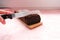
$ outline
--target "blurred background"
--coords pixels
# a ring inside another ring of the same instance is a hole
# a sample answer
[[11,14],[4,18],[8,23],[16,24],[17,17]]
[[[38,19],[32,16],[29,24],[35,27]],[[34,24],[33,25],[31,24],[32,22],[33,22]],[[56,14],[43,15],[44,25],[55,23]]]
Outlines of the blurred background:
[[[41,13],[41,16],[42,21],[43,25],[35,29],[31,30],[30,30],[24,26],[21,22],[16,19],[11,19],[13,20],[7,19],[6,21],[6,25],[2,25],[0,22],[0,40],[60,40],[60,0],[0,0],[0,8],[3,7],[10,7],[14,9],[17,9],[15,8],[20,9],[42,9],[39,11],[43,12]],[[44,13],[46,14],[42,14],[43,13]]]
[[0,0],[0,7],[9,7],[16,8],[14,7],[19,8],[25,8],[38,9],[60,9],[60,0]]

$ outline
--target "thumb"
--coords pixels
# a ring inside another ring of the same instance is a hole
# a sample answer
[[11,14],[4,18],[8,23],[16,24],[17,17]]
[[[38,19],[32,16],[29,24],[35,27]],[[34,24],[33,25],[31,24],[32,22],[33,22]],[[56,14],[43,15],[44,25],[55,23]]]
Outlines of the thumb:
[[0,16],[0,21],[2,24],[6,24],[5,20]]

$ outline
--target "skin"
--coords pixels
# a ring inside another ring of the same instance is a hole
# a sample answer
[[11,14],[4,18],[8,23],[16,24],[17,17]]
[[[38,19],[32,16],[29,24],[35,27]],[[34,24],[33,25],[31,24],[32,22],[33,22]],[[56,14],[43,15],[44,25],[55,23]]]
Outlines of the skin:
[[[4,9],[0,9],[0,14],[12,14],[13,12],[13,11],[5,9],[3,10]],[[0,21],[2,24],[6,24],[5,20],[0,16]],[[2,10],[4,11],[1,11]]]

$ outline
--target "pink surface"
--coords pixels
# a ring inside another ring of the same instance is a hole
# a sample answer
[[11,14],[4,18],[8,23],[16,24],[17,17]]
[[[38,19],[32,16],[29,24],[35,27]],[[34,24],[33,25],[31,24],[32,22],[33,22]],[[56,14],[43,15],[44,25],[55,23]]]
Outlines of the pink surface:
[[[42,18],[43,25],[36,28],[35,28],[36,29],[30,30],[27,28],[19,21],[17,19],[12,19],[11,21],[10,19],[6,19],[6,24],[5,25],[3,25],[0,23],[0,40],[60,40],[60,14],[54,14],[55,12],[50,12],[51,14],[49,14],[49,11],[48,14],[42,14],[42,13],[44,13],[44,12],[41,12],[41,18]],[[57,13],[59,13],[58,11]],[[46,13],[46,12],[45,12]]]
[[41,13],[48,14],[60,14],[60,10],[58,9],[54,9],[50,10],[52,9],[48,10],[49,9],[45,10],[47,9],[43,10],[45,9],[39,11],[43,12]]

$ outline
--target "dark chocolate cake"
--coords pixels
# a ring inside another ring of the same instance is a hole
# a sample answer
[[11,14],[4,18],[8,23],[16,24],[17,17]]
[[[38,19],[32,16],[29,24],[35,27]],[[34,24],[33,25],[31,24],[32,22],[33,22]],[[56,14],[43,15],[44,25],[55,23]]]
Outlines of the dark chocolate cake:
[[24,17],[18,18],[20,19],[25,23],[28,25],[32,25],[40,22],[41,20],[40,16],[37,14],[31,14],[29,15]]

